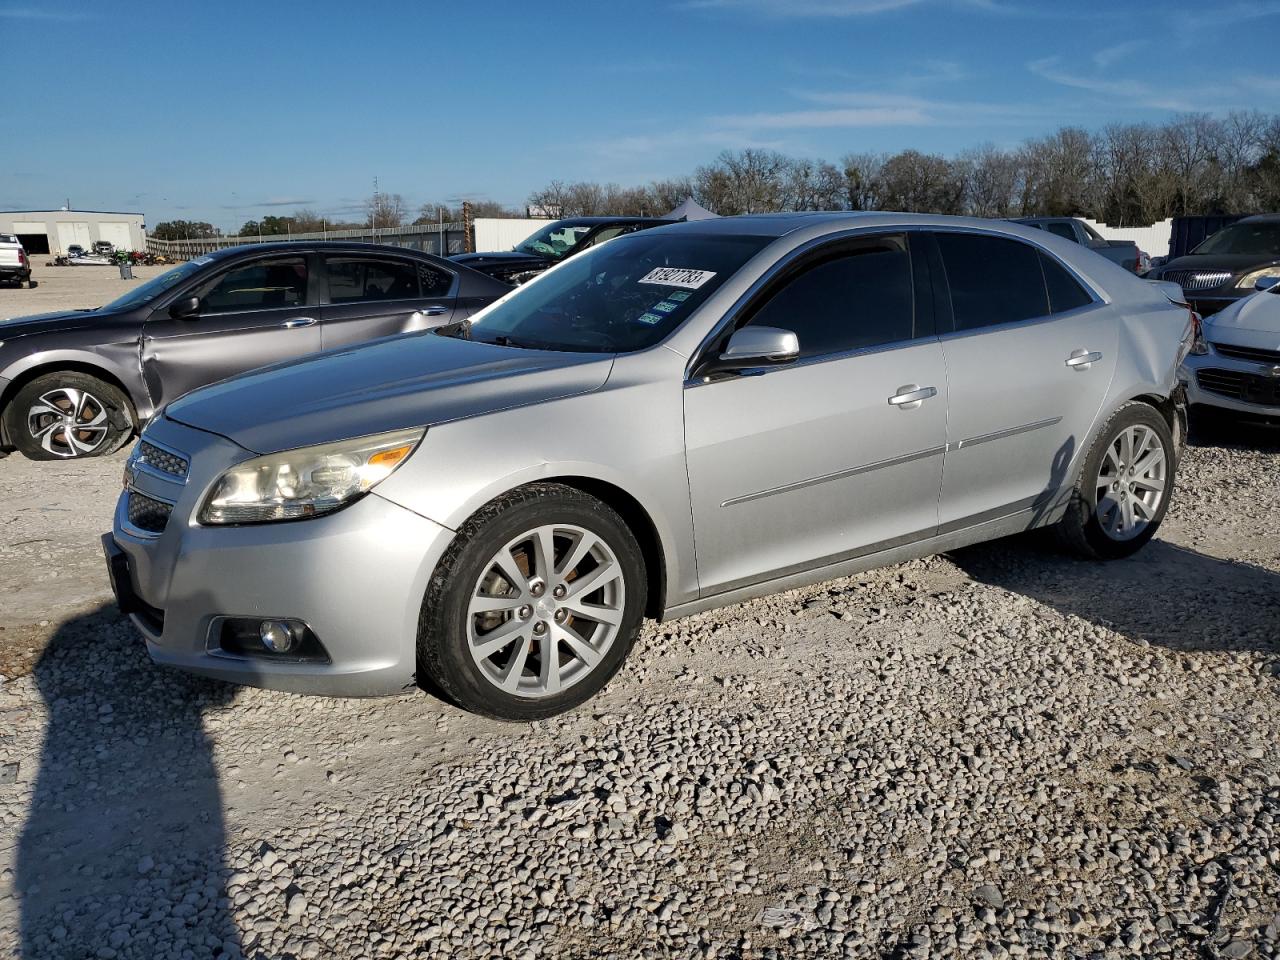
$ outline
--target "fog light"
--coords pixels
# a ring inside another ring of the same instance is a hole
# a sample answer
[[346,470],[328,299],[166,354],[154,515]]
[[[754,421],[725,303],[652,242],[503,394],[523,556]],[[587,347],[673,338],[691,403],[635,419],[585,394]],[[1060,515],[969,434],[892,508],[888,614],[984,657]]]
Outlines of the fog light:
[[293,627],[288,622],[276,620],[267,620],[262,622],[259,631],[260,640],[265,648],[274,653],[288,653],[295,647],[297,640]]

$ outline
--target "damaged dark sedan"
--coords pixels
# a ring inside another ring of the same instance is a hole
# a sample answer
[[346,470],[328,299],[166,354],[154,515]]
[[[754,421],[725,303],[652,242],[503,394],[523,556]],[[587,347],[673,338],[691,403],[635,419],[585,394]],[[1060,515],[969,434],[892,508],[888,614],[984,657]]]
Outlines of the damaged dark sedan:
[[510,287],[490,277],[444,259],[401,248],[366,244],[277,242],[233,247],[186,262],[136,287],[103,307],[0,320],[0,449],[16,449],[31,459],[50,460],[97,456],[114,452],[167,403],[191,390],[255,368],[395,334],[430,329],[459,321],[510,291]]

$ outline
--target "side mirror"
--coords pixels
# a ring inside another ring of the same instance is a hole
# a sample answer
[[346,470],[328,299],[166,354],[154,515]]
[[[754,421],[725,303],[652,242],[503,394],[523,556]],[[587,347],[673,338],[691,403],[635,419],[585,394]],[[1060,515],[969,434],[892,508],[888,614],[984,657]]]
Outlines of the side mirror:
[[1258,279],[1255,283],[1255,290],[1260,291],[1270,290],[1278,284],[1280,284],[1280,276],[1265,276]]
[[178,299],[169,307],[169,316],[174,319],[192,319],[198,316],[200,308],[200,300],[193,296]]
[[711,361],[703,370],[704,374],[744,370],[757,367],[779,365],[794,361],[799,356],[799,341],[794,332],[778,328],[762,326],[746,326],[734,332],[719,357]]

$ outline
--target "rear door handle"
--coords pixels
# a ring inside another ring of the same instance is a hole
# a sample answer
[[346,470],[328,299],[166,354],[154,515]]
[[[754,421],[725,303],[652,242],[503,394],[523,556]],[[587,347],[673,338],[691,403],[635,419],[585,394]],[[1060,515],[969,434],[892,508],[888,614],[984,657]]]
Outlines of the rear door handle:
[[419,308],[418,312],[428,317],[439,316],[448,312],[449,308],[441,305],[432,305]]
[[904,410],[918,408],[924,401],[937,395],[937,389],[931,386],[922,387],[915,384],[908,384],[899,387],[896,393],[887,399],[889,404]]
[[287,320],[280,325],[288,329],[307,327],[311,326],[317,323],[316,318],[306,317],[298,317]]
[[1070,356],[1065,362],[1066,366],[1073,369],[1080,370],[1088,370],[1091,364],[1102,359],[1102,353],[1095,351],[1088,351],[1083,349],[1079,349],[1072,352]]

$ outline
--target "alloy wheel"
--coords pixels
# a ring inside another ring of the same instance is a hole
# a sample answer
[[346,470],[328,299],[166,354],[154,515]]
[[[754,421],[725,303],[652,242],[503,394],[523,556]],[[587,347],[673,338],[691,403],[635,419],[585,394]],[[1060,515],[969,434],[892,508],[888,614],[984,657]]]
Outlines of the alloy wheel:
[[626,583],[618,558],[604,539],[581,527],[568,524],[539,525],[507,543],[487,562],[471,593],[467,613],[467,648],[486,681],[508,694],[530,698],[553,697],[590,674],[617,640],[624,613]]
[[1109,444],[1103,457],[1096,482],[1097,516],[1102,529],[1109,538],[1119,541],[1128,540],[1138,536],[1156,517],[1164,497],[1167,484],[1168,459],[1163,443],[1154,429],[1141,423],[1123,429]]
[[98,398],[85,390],[69,387],[59,387],[41,394],[27,410],[27,425],[30,435],[45,451],[59,458],[72,458],[93,454],[107,439],[111,428],[106,405]]

